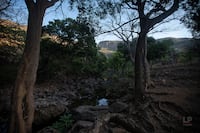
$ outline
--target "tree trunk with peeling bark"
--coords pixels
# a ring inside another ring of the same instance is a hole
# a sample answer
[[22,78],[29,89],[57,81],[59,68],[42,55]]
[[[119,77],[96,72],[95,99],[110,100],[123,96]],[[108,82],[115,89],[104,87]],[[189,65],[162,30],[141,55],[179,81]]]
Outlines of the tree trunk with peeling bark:
[[146,37],[146,33],[140,33],[138,38],[136,47],[135,62],[136,66],[135,64],[135,97],[137,100],[137,101],[141,100],[142,96],[143,97],[145,90],[145,67],[146,69],[145,62],[145,53]]
[[162,21],[173,13],[178,9],[179,5],[179,0],[175,0],[173,1],[173,5],[167,10],[165,10],[159,15],[155,17],[150,19],[149,17],[155,12],[158,11],[156,12],[160,11],[160,9],[161,8],[157,7],[158,9],[154,8],[150,11],[146,13],[144,13],[145,7],[145,5],[147,1],[143,1],[139,0],[134,4],[138,7],[137,11],[139,15],[140,25],[140,31],[139,36],[137,41],[135,59],[135,100],[136,102],[140,101],[144,98],[145,90],[151,85],[150,72],[149,64],[147,60],[147,35],[150,29],[151,29],[157,24]]
[[56,1],[57,3],[57,0],[48,1],[48,0],[39,1],[39,0],[33,1],[35,0],[25,0],[29,12],[28,21],[28,25],[24,52],[15,83],[15,86],[13,91],[11,107],[11,116],[9,128],[9,133],[31,133],[32,131],[32,124],[34,117],[34,98],[33,94],[34,86],[36,79],[37,71],[39,60],[40,47],[41,31],[43,19],[46,8],[53,6]]

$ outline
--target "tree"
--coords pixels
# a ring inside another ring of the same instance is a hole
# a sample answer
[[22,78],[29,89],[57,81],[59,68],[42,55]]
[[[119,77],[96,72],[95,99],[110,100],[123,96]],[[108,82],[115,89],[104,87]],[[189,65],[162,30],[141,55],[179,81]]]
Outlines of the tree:
[[54,5],[58,0],[25,0],[26,5],[29,13],[28,18],[28,25],[26,38],[25,43],[25,47],[24,52],[15,83],[15,86],[13,92],[11,108],[11,117],[9,129],[9,133],[31,133],[32,131],[32,124],[34,117],[34,103],[33,90],[36,78],[36,76],[38,65],[39,60],[40,44],[41,31],[43,19],[45,12],[46,9]]
[[[129,58],[134,65],[135,59],[134,60],[135,53],[135,48],[133,48],[133,44],[135,40],[134,35],[135,34],[137,33],[134,32],[135,24],[137,23],[137,19],[129,22],[130,23],[125,23],[122,17],[124,15],[120,13],[120,14],[113,19],[111,21],[111,28],[110,28],[114,35],[120,39],[124,42],[123,44],[125,49],[123,50],[128,50],[125,52],[128,52]],[[132,15],[127,12],[126,15],[128,18],[128,20],[131,20]],[[121,47],[122,49],[122,44]],[[118,48],[120,48],[119,46]],[[113,29],[115,30],[112,30]]]
[[183,10],[185,10],[185,14],[181,19],[182,22],[190,29],[191,29],[193,37],[196,38],[200,38],[200,1],[198,0],[187,0],[187,2],[183,3],[182,6]]
[[[84,22],[80,19],[75,20],[70,18],[68,18],[64,20],[54,20],[53,22],[49,22],[49,24],[48,25],[43,27],[43,30],[44,32],[57,37],[57,38],[62,44],[68,46],[66,47],[71,47],[77,50],[74,52],[83,52],[83,51],[85,52],[81,54],[84,55],[96,55],[96,44],[94,38],[94,29],[87,24],[87,22]],[[80,48],[85,50],[83,50],[81,51]]]
[[135,60],[135,94],[136,102],[142,100],[144,96],[145,90],[150,84],[151,83],[150,78],[150,72],[148,62],[146,56],[147,58],[147,35],[149,32],[151,30],[158,24],[175,12],[178,9],[179,5],[179,0],[150,0],[152,1],[146,0],[123,0],[115,2],[111,1],[108,1],[100,2],[100,5],[102,5],[102,12],[107,11],[111,15],[118,13],[124,11],[132,12],[132,18],[128,20],[114,29],[113,30],[119,29],[124,25],[133,21],[137,20],[137,23],[135,27],[137,29],[130,29],[130,31],[134,31],[137,30],[138,35],[136,47]]
[[[47,41],[46,40],[47,44],[46,47],[48,47],[45,52],[47,53],[48,52],[53,51],[45,57],[47,57],[46,59],[50,58],[54,60],[55,59],[57,63],[64,62],[65,62],[66,67],[71,68],[66,74],[69,72],[72,74],[92,74],[96,73],[97,67],[97,50],[96,44],[94,38],[94,31],[92,27],[88,25],[86,21],[82,21],[83,20],[78,17],[77,19],[73,19],[69,18],[62,20],[55,20],[51,22],[46,26],[43,27],[43,30],[44,34],[48,34],[56,38],[53,43],[55,45],[48,45],[52,43],[53,42]],[[42,43],[43,48],[45,48],[45,44],[45,40],[43,40]],[[60,65],[56,65],[58,66],[53,68],[59,68]],[[44,55],[44,52],[41,51],[41,54]],[[43,64],[48,65],[48,62]],[[55,40],[57,40],[57,45],[55,42]],[[53,62],[55,61],[51,61],[51,63]]]
[[150,37],[148,37],[147,40],[148,45],[147,47],[148,51],[147,56],[148,61],[154,61],[158,60],[161,61],[161,59],[166,59],[167,57],[170,58],[174,58],[172,57],[171,56],[172,52],[174,52],[174,49],[172,47],[173,43],[174,42],[169,39],[160,41],[161,40],[156,41],[154,38]]
[[[138,14],[139,21],[139,25],[140,29],[138,38],[136,46],[135,63],[135,95],[137,100],[141,100],[143,98],[145,91],[145,89],[149,86],[150,82],[150,72],[147,59],[147,35],[148,33],[154,26],[162,21],[178,9],[179,4],[179,0],[167,1],[155,1],[139,0],[136,2],[131,2],[129,1],[124,3],[133,10],[136,10]],[[148,6],[151,5],[153,6]]]
[[0,18],[3,17],[9,16],[8,15],[8,11],[10,7],[11,7],[13,3],[12,4],[12,0],[1,0],[0,3]]

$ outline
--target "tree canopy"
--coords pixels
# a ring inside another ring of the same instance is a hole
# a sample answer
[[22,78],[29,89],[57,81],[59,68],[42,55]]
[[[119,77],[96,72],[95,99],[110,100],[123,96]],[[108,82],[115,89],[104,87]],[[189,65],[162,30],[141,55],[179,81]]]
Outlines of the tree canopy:
[[196,38],[200,38],[200,1],[198,0],[188,0],[188,1],[182,4],[182,7],[185,11],[185,15],[181,18],[183,19],[181,19],[184,24],[190,29],[191,29],[192,33],[195,39]]

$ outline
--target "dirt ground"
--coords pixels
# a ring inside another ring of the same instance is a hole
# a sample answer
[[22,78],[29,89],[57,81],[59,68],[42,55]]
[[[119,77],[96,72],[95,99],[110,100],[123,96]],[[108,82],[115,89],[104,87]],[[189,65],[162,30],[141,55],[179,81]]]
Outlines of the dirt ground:
[[153,101],[148,109],[149,115],[154,115],[151,117],[155,130],[159,132],[164,130],[167,132],[176,132],[195,133],[199,133],[200,129],[199,124],[200,126],[200,66],[199,62],[194,64],[180,65],[172,66],[174,65],[166,66],[154,67],[152,70],[152,78],[155,84],[155,87],[149,89],[146,95],[152,97]]

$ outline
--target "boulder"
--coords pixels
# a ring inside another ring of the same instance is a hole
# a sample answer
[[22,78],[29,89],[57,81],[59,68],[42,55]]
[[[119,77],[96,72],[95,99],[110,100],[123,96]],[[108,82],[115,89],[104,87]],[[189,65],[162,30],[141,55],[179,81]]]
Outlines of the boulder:
[[45,128],[37,132],[38,133],[60,133],[58,130],[48,127]]
[[88,133],[89,130],[93,127],[94,123],[89,121],[80,121],[82,120],[78,121],[74,124],[72,128],[69,132],[70,133]]
[[109,106],[109,112],[114,113],[119,113],[127,110],[128,109],[128,105],[126,103],[120,102],[116,102],[112,104]]
[[46,105],[41,106],[38,108],[36,108],[35,112],[34,121],[34,125],[37,126],[45,125],[47,124],[54,119],[63,113],[68,111],[68,110],[65,105],[61,104],[53,105],[55,104],[47,104],[49,105],[44,106]]
[[74,115],[72,115],[76,117],[73,119],[79,120],[94,121],[96,120],[97,116],[107,113],[108,113],[108,107],[106,106],[89,106],[85,105],[87,106],[80,106],[76,108],[73,112]]
[[114,128],[112,128],[111,131],[113,133],[131,133],[126,130],[122,128],[116,127]]

